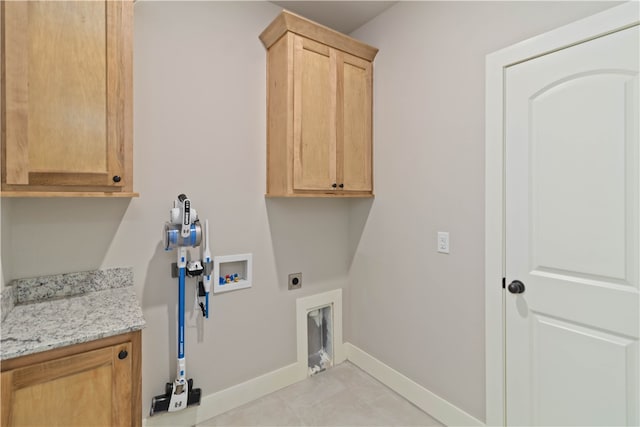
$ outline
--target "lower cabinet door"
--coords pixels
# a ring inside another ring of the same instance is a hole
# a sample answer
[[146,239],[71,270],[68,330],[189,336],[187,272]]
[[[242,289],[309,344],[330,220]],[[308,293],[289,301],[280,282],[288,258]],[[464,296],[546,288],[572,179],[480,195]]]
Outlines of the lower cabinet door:
[[59,426],[118,426],[131,425],[132,381],[131,343],[127,342],[109,347],[44,362],[8,371],[2,373],[2,426],[32,426],[36,425]]

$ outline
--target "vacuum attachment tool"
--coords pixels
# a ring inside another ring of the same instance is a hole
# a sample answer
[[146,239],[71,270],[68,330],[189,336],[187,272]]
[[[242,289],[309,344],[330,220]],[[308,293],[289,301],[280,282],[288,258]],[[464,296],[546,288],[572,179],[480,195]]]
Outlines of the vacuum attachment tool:
[[[169,411],[170,404],[173,393],[173,383],[166,383],[165,394],[156,396],[152,398],[151,410],[150,411],[150,416],[160,412],[165,412]],[[188,379],[188,390],[187,407],[200,405],[201,397],[201,389],[199,388],[193,389],[193,379]]]

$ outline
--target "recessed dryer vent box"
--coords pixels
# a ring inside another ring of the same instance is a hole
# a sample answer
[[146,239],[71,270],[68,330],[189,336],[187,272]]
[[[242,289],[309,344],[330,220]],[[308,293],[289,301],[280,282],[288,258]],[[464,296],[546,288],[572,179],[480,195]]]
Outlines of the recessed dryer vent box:
[[220,256],[214,256],[213,286],[213,293],[219,293],[252,287],[252,254],[244,254]]

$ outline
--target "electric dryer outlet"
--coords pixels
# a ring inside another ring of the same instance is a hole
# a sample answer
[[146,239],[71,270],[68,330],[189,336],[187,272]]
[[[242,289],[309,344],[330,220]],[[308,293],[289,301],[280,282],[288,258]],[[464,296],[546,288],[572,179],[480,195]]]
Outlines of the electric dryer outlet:
[[293,273],[288,275],[288,289],[291,290],[296,289],[300,289],[302,285],[302,273]]

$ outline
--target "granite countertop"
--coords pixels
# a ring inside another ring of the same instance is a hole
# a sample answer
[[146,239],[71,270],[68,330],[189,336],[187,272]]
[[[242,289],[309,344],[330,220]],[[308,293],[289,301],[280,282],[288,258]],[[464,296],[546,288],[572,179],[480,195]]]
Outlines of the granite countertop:
[[[3,318],[0,328],[1,336],[0,361],[66,346],[90,341],[142,329],[145,323],[133,286],[133,274],[130,268],[113,269],[27,279],[20,279],[11,283],[9,292],[3,291],[2,297],[13,298],[13,304],[3,303]],[[8,306],[10,311],[5,312]]]

